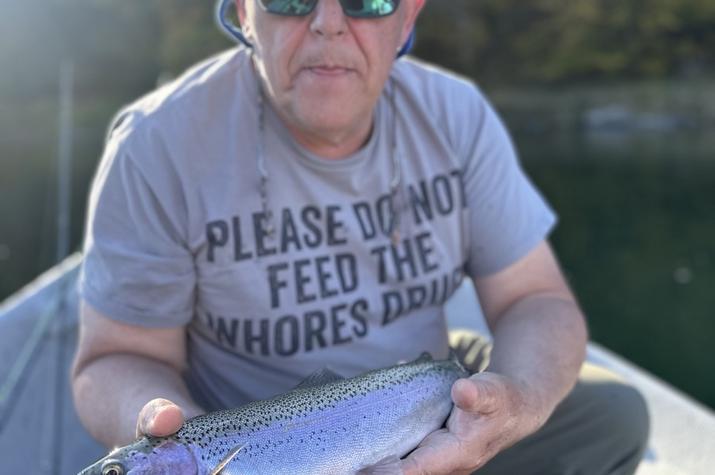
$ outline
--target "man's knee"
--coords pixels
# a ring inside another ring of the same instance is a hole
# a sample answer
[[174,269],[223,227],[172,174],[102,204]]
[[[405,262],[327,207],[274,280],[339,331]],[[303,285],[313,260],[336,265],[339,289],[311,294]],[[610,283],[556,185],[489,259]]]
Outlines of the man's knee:
[[621,428],[621,436],[624,441],[633,444],[638,444],[644,448],[648,440],[650,425],[650,419],[645,399],[639,391],[633,387],[623,384],[614,389],[615,395],[614,394],[615,403],[619,406],[618,410],[614,411],[621,420],[620,426],[627,426]]
[[650,419],[645,399],[637,389],[615,378],[590,378],[586,377],[581,379],[571,395],[563,403],[580,406],[581,417],[585,419],[575,431],[581,433],[575,438],[584,441],[594,441],[593,447],[583,451],[585,456],[602,462],[603,471],[597,473],[614,474],[626,474],[633,473],[638,465],[647,447],[650,424]]
[[586,366],[577,385],[557,408],[544,426],[539,431],[498,455],[482,469],[476,472],[481,475],[530,474],[569,474],[584,473],[604,475],[620,475],[633,474],[638,466],[647,445],[649,429],[649,418],[645,401],[637,390],[619,380],[617,376],[604,369]]
[[602,377],[589,378],[587,373],[586,377],[582,378],[574,391],[580,391],[584,393],[581,397],[582,403],[592,407],[591,413],[596,419],[593,425],[593,429],[598,436],[610,439],[614,445],[620,445],[644,450],[648,439],[650,424],[650,419],[645,399],[637,389],[613,377],[606,379]]

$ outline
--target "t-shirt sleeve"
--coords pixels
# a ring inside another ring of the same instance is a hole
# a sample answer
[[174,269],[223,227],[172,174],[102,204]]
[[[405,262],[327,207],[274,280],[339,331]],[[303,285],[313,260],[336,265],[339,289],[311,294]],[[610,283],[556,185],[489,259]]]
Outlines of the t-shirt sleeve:
[[462,162],[463,181],[469,212],[469,251],[467,272],[473,277],[481,277],[500,271],[519,260],[546,238],[556,223],[556,216],[521,168],[513,143],[504,125],[490,104],[474,86],[470,86],[471,101],[465,101],[462,94],[462,104],[469,104],[469,110],[464,109],[458,125],[463,132],[457,144]]
[[195,294],[195,275],[192,255],[185,243],[182,228],[182,197],[178,181],[170,169],[151,173],[162,168],[155,166],[140,166],[145,162],[166,160],[158,155],[165,149],[141,137],[134,129],[129,119],[110,134],[90,194],[84,248],[84,258],[79,283],[79,294],[93,307],[110,318],[132,324],[153,327],[173,327],[187,324],[192,317]]

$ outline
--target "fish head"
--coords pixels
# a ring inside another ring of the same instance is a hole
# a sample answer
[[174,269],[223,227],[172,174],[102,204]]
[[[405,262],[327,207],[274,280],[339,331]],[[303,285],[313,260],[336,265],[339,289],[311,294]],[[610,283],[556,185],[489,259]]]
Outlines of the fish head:
[[80,475],[198,475],[198,464],[189,447],[173,439],[143,438],[127,446],[114,450],[106,456],[79,473]]

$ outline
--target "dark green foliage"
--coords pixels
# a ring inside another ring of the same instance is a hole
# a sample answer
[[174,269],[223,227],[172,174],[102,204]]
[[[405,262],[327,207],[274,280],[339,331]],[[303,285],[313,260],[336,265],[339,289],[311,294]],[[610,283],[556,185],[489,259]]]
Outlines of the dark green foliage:
[[432,59],[495,86],[509,83],[548,84],[582,80],[695,76],[715,69],[715,4],[709,0],[537,0],[526,2],[518,0],[450,0],[428,2],[425,15],[420,19],[418,55]]

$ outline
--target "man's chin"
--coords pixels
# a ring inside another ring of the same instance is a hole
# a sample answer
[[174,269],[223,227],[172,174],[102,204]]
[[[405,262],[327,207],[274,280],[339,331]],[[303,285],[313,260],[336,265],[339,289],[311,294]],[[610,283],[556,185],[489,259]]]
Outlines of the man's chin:
[[369,136],[370,130],[364,131],[353,121],[347,120],[347,116],[343,113],[337,114],[331,111],[325,111],[321,114],[317,114],[312,110],[312,114],[300,116],[289,128],[292,135],[300,144],[315,153],[332,158],[340,156],[346,156],[356,151],[367,139],[365,135]]
[[296,115],[300,123],[299,128],[307,132],[336,134],[339,135],[346,133],[350,133],[358,124],[356,120],[361,114],[355,111],[351,111],[343,104],[336,103],[334,104],[322,104],[319,106],[311,108],[306,108]]

